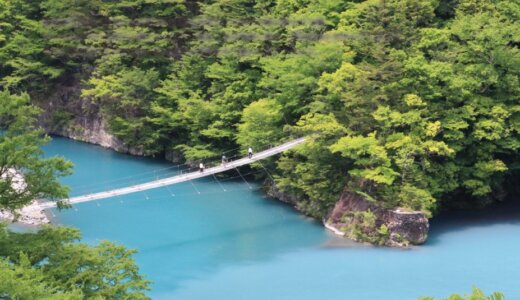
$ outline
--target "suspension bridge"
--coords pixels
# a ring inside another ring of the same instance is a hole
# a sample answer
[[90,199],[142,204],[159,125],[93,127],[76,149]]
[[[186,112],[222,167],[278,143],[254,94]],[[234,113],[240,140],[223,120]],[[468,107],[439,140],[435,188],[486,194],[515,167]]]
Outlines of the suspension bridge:
[[[299,138],[290,141],[254,154],[252,158],[246,157],[218,164],[218,165],[204,169],[202,172],[199,170],[191,172],[182,173],[177,175],[120,188],[73,197],[61,201],[69,205],[98,200],[135,193],[171,185],[221,173],[229,170],[236,169],[241,166],[247,165],[283,152],[303,143],[306,138]],[[48,201],[39,204],[37,208],[42,209],[57,207],[57,202]]]

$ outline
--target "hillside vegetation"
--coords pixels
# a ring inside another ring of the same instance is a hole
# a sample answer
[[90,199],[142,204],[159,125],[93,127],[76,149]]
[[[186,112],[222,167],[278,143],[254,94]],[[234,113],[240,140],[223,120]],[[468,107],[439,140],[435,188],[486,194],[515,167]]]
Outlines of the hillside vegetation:
[[[486,203],[503,196],[518,180],[520,135],[520,0],[378,0],[356,1],[334,0],[232,0],[210,1],[159,0],[96,1],[92,0],[0,0],[0,86],[13,94],[27,93],[40,99],[67,84],[80,82],[83,101],[100,108],[112,133],[128,145],[143,148],[149,156],[176,149],[191,161],[220,155],[224,151],[238,147],[258,149],[291,136],[308,135],[312,138],[306,145],[268,164],[279,187],[298,196],[298,207],[310,216],[323,217],[345,187],[387,207],[403,207],[432,214],[443,205],[459,205],[462,200],[474,203]],[[55,114],[61,119],[75,118],[68,113],[57,110]]]

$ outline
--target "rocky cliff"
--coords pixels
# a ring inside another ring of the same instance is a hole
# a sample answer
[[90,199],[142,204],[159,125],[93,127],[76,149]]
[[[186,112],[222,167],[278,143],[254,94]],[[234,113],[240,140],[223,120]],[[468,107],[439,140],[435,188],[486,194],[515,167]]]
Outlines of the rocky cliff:
[[[110,133],[109,127],[105,118],[102,110],[98,104],[82,97],[80,83],[75,82],[69,85],[57,88],[55,92],[36,102],[44,110],[40,117],[40,124],[48,133],[102,146],[123,153],[140,156],[145,155],[143,149],[128,146],[116,137]],[[165,159],[177,163],[184,162],[184,158],[181,152],[177,150],[171,150],[165,149],[163,154]]]
[[142,149],[129,147],[109,133],[108,125],[98,104],[82,97],[81,96],[81,87],[79,82],[74,82],[66,86],[61,86],[53,93],[47,96],[36,103],[44,110],[40,117],[40,124],[48,133],[66,137],[76,140],[98,145],[115,150],[119,152],[142,156],[144,152]]
[[416,211],[409,211],[401,209],[386,209],[381,207],[374,202],[367,200],[362,196],[348,190],[344,190],[339,200],[324,220],[326,227],[341,235],[360,241],[389,246],[403,247],[412,244],[416,245],[424,243],[426,240],[429,228],[429,223],[427,218],[422,212]]
[[81,98],[81,88],[79,82],[74,82],[67,85],[61,86],[52,93],[36,103],[44,110],[40,117],[40,124],[48,133],[67,137],[76,140],[98,145],[121,152],[130,153],[136,155],[142,155],[142,151],[138,149],[131,149],[127,147],[120,141],[108,132],[108,128],[99,105],[87,99]]

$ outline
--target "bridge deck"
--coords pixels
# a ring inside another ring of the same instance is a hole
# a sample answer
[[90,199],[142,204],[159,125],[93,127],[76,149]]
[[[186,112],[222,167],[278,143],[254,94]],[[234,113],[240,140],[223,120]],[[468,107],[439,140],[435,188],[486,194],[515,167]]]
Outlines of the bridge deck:
[[[225,164],[205,169],[204,172],[197,171],[189,173],[174,176],[131,186],[82,196],[73,197],[64,201],[69,204],[74,204],[108,198],[144,191],[183,182],[200,178],[227,171],[238,167],[253,163],[254,162],[278,154],[294,147],[304,142],[306,138],[299,138],[272,148],[257,153],[250,159],[247,157],[232,161]],[[40,208],[43,209],[57,206],[55,202],[45,202],[40,204]]]

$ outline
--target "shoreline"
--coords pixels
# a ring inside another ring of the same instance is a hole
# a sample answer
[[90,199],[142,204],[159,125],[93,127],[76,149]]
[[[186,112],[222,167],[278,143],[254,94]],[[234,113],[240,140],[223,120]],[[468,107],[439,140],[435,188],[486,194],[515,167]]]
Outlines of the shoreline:
[[[0,209],[0,220],[6,221],[9,223],[18,223],[33,226],[39,226],[47,224],[50,224],[50,217],[41,209],[39,200],[35,199],[25,206],[21,208],[14,210],[14,212],[6,209]],[[22,172],[13,167],[8,169],[6,173],[2,175],[2,178],[7,178],[11,180],[11,187],[17,192],[23,192],[27,187],[24,176]]]
[[345,235],[346,234],[333,226],[329,224],[324,220],[322,222],[325,228],[327,229],[336,235],[344,237]]
[[47,211],[40,209],[40,202],[37,200],[33,200],[30,204],[20,209],[17,209],[16,212],[19,216],[15,219],[14,213],[6,210],[0,210],[0,220],[5,221],[12,224],[19,224],[34,227],[51,224],[52,219]]

